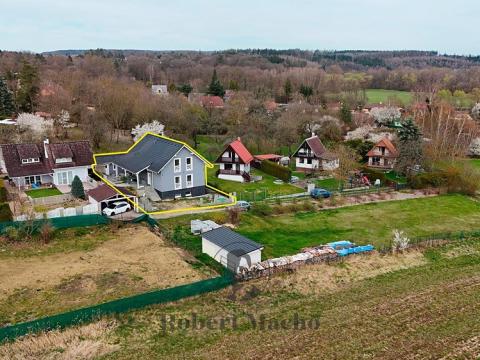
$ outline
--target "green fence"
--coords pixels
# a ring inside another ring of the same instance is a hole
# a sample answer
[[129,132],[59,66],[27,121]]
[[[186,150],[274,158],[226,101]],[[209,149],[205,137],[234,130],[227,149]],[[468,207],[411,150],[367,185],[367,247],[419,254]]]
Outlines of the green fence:
[[[227,270],[225,270],[223,275],[214,278],[203,280],[188,284],[149,292],[120,299],[89,307],[47,317],[31,321],[0,328],[0,343],[7,340],[13,340],[18,337],[31,333],[55,329],[59,329],[80,324],[94,320],[106,315],[117,314],[145,307],[151,305],[164,303],[179,300],[184,298],[222,289],[230,285],[235,281],[234,274]],[[66,217],[50,219],[56,228],[63,228],[106,224],[112,221],[110,219],[99,215],[83,215],[79,216]],[[157,222],[147,215],[142,215],[130,221],[134,223],[146,222],[151,226],[158,226]],[[9,226],[21,226],[21,222],[0,223],[1,229],[2,230]],[[41,220],[37,222],[41,224]]]
[[[85,215],[65,217],[52,218],[48,220],[56,229],[61,229],[68,228],[89,226],[109,224],[111,221],[110,219],[104,216],[97,214],[93,214],[89,215]],[[47,220],[43,219],[36,219],[38,220],[26,221],[20,221],[0,222],[0,233],[4,233],[5,229],[8,227],[14,227],[18,228],[24,226],[31,226],[34,231],[38,230]]]
[[222,289],[230,285],[234,282],[234,277],[232,273],[227,272],[222,276],[200,281],[185,285],[154,291],[112,301],[101,304],[68,312],[43,318],[6,327],[0,328],[0,342],[7,340],[12,340],[18,337],[31,333],[55,329],[59,329],[92,321],[97,319],[102,316],[113,314],[117,314],[145,307],[151,305],[164,303],[179,300],[184,298]]

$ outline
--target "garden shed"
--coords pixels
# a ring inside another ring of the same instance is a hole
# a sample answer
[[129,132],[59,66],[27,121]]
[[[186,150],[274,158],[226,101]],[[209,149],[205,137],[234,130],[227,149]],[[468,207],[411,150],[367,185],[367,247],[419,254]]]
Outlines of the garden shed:
[[249,267],[261,261],[261,253],[263,249],[263,245],[257,243],[237,233],[226,227],[219,227],[203,233],[202,234],[202,252],[205,253],[227,268],[236,273],[240,272],[241,267]]

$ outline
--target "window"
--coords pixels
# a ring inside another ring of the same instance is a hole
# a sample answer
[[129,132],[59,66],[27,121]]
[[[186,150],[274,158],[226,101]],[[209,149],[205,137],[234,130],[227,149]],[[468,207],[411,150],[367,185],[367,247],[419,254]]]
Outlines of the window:
[[188,157],[185,159],[186,163],[186,169],[187,171],[192,170],[192,158],[190,157]]
[[26,159],[22,159],[22,164],[34,163],[38,163],[39,162],[39,158],[28,158]]
[[28,176],[24,178],[25,180],[25,185],[39,184],[40,186],[41,182],[41,176],[37,175],[38,176]]
[[193,179],[191,174],[187,174],[189,175],[186,175],[186,187],[189,188],[189,187],[193,187]]
[[312,164],[312,159],[310,158],[307,159],[307,164]]
[[54,161],[57,163],[67,163],[72,162],[72,158],[58,158]]
[[181,170],[181,159],[179,158],[175,158],[174,161],[174,172],[180,172]]
[[303,164],[304,162],[304,158],[299,158],[299,163]]
[[61,172],[57,173],[57,183],[60,185],[70,185],[73,180],[73,175],[72,171],[63,171],[65,172]]
[[181,189],[182,186],[181,181],[181,177],[179,176],[175,176],[174,180],[175,190]]

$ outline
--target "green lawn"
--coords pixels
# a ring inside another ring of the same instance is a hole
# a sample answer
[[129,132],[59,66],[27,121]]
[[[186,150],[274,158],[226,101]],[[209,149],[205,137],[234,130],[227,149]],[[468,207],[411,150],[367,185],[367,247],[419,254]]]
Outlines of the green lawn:
[[38,198],[52,196],[59,195],[63,194],[56,188],[44,188],[40,189],[30,190],[26,191],[27,195],[33,198]]
[[475,168],[479,170],[480,170],[480,159],[470,159],[468,160],[471,165]]
[[396,98],[400,101],[405,105],[411,104],[413,97],[412,93],[407,91],[388,90],[382,89],[366,89],[367,103],[386,103],[392,98]]
[[337,179],[333,178],[327,178],[329,179],[317,180],[315,181],[317,187],[332,191],[336,191],[339,190],[339,186],[341,182]]
[[407,183],[407,181],[406,177],[398,175],[395,171],[390,171],[386,173],[385,174],[386,178],[390,180],[398,183],[403,184]]
[[301,213],[262,217],[249,213],[243,215],[239,232],[255,241],[265,245],[264,257],[268,258],[297,253],[303,247],[341,240],[348,240],[361,244],[370,243],[378,247],[390,243],[393,229],[404,230],[409,237],[439,232],[480,229],[480,203],[462,195],[446,195],[437,197],[376,203],[315,212]]
[[242,183],[220,179],[218,179],[216,175],[217,167],[213,169],[208,169],[208,183],[213,186],[221,190],[229,193],[236,192],[240,200],[253,200],[253,195],[255,192],[255,199],[262,198],[266,196],[291,194],[304,192],[304,190],[300,188],[287,183],[280,184],[276,184],[273,182],[277,179],[256,169],[251,170],[251,174],[262,176],[262,180],[257,182]]

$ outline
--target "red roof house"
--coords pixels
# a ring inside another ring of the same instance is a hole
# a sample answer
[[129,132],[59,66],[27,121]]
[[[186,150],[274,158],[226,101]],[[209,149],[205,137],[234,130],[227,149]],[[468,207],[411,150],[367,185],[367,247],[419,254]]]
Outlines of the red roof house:
[[217,158],[216,163],[219,166],[218,177],[223,179],[242,182],[246,182],[250,181],[250,163],[255,159],[241,141],[240,137],[229,144],[227,146],[220,156]]
[[218,96],[203,96],[201,99],[202,106],[206,108],[223,108],[224,106],[224,102],[222,98]]

